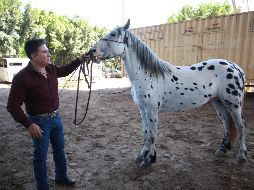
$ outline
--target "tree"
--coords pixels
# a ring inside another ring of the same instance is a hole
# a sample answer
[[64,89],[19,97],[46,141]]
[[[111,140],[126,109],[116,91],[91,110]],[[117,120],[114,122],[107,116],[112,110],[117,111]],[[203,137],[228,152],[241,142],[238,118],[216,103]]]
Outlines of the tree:
[[[223,3],[205,3],[201,4],[196,8],[193,7],[189,5],[184,6],[179,12],[177,15],[174,14],[168,17],[167,22],[169,23],[180,22],[188,20],[200,19],[214,17],[214,16],[218,16],[232,14],[233,12],[231,8],[231,5],[226,1]],[[238,7],[238,12],[240,12],[240,10]]]
[[46,39],[47,44],[52,54],[52,61],[56,63],[64,63],[68,62],[79,55],[80,53],[84,53],[99,39],[106,33],[106,29],[104,28],[93,27],[89,26],[88,22],[77,16],[73,18],[66,16],[58,15],[52,11],[48,12],[40,9],[32,8],[30,4],[23,5],[19,0],[0,0],[0,57],[25,57],[24,44],[28,39],[37,38],[42,38]]
[[17,53],[19,48],[19,43],[16,42],[19,40],[19,36],[18,32],[22,15],[22,13],[20,9],[21,4],[19,0],[1,0],[0,3],[0,45],[1,43],[0,50],[0,57],[12,57],[16,56]]

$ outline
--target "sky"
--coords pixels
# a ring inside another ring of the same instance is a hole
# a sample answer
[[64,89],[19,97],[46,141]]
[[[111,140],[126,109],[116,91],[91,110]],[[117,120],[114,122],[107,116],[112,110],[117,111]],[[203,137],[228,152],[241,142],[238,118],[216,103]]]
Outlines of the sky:
[[[196,7],[201,3],[214,2],[220,2],[222,3],[226,0],[21,0],[23,4],[30,3],[32,7],[54,12],[61,15],[66,15],[72,17],[77,15],[88,21],[89,25],[94,26],[105,27],[109,29],[115,28],[117,26],[122,26],[129,18],[131,22],[131,28],[136,28],[164,24],[167,22],[167,18],[173,14],[178,13],[181,8],[187,4]],[[237,6],[242,6],[243,11],[247,10],[246,2],[249,1],[249,11],[254,11],[254,0],[236,0]],[[231,0],[227,1],[231,3]]]

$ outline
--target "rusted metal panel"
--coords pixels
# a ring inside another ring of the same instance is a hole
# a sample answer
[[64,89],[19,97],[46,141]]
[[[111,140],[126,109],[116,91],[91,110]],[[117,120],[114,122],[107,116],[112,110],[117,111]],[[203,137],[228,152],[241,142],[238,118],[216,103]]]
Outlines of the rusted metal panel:
[[244,70],[246,74],[247,83],[254,83],[254,11],[244,13],[198,20],[181,22],[179,23],[159,25],[132,29],[133,32],[138,36],[161,58],[175,65],[188,65],[212,58],[221,58],[233,61],[240,65]]

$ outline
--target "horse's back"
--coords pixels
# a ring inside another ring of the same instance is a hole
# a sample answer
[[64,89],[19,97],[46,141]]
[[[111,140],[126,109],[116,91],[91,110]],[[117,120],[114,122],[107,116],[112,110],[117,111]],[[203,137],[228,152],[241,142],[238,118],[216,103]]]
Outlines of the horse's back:
[[230,61],[222,59],[212,59],[190,66],[191,69],[195,68],[200,71],[204,70],[203,76],[207,79],[204,80],[211,80],[211,84],[213,83],[216,87],[216,91],[217,95],[216,96],[221,99],[225,100],[229,99],[229,101],[235,101],[231,103],[233,103],[238,102],[243,99],[244,94],[245,78],[244,72],[239,65]]
[[218,98],[222,100],[227,100],[233,103],[239,102],[243,98],[244,80],[244,74],[241,68],[233,62],[221,59],[211,59],[199,63],[188,66],[177,67],[169,77],[165,85],[164,93],[169,93],[165,107],[170,107],[174,106],[175,110],[185,110],[190,109],[201,106],[206,103],[215,98]]

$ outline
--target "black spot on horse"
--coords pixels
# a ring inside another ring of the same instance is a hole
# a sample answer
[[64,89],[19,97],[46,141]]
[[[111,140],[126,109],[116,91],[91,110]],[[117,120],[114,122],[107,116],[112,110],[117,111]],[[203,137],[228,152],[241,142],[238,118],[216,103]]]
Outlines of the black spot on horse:
[[206,98],[209,96],[205,95],[203,96]]
[[238,89],[242,89],[241,88],[239,81],[236,81],[235,85],[236,84],[238,88]]
[[224,62],[220,61],[222,62],[219,62],[219,64],[224,65],[228,65],[228,63]]
[[195,85],[197,85],[197,83],[192,83]]
[[204,90],[205,89],[205,85],[203,85]]
[[226,77],[228,78],[226,79],[232,79],[233,77],[234,76],[230,73],[229,74],[228,73]]
[[150,118],[150,122],[153,122],[152,118],[151,120]]
[[176,81],[179,79],[177,77],[173,75],[173,79]]
[[150,97],[150,94],[148,94],[148,97]]
[[178,88],[180,87],[176,87],[176,90],[180,89]]
[[215,68],[215,66],[213,65],[210,66],[206,69],[210,70],[214,70]]
[[208,94],[209,97],[212,97],[212,94]]
[[184,95],[184,93],[179,93],[182,95]]
[[212,86],[213,83],[209,83],[209,87]]
[[228,88],[226,88],[226,91],[229,95],[231,92],[232,91]]
[[151,139],[151,143],[154,144],[155,138],[154,137],[150,137]]
[[230,68],[229,69],[228,67],[227,72],[235,72]]
[[232,94],[235,96],[238,96],[238,92],[239,91],[235,90],[233,92],[232,90]]
[[185,88],[183,89],[188,90],[190,88]]
[[205,66],[206,64],[207,66],[207,62],[206,62],[201,63]]
[[232,84],[228,84],[229,88],[234,89],[235,89],[235,86]]
[[228,105],[232,105],[232,102],[228,101],[229,100],[224,100],[226,104],[227,102]]
[[235,108],[238,108],[238,105],[234,105]]
[[192,88],[190,88],[190,91],[194,91],[194,89]]
[[198,70],[201,71],[203,71],[201,70],[205,67],[203,66],[198,67]]
[[194,66],[190,67],[191,70],[196,70],[196,67],[192,67]]
[[158,104],[158,108],[159,108],[161,103],[159,101]]
[[151,85],[151,89],[153,89],[153,85]]
[[194,105],[197,103],[192,103]]
[[171,78],[171,82],[174,82],[173,78],[172,80]]
[[179,67],[175,67],[179,70],[182,68]]
[[166,92],[163,93],[166,95]]
[[145,98],[148,96],[144,95]]

